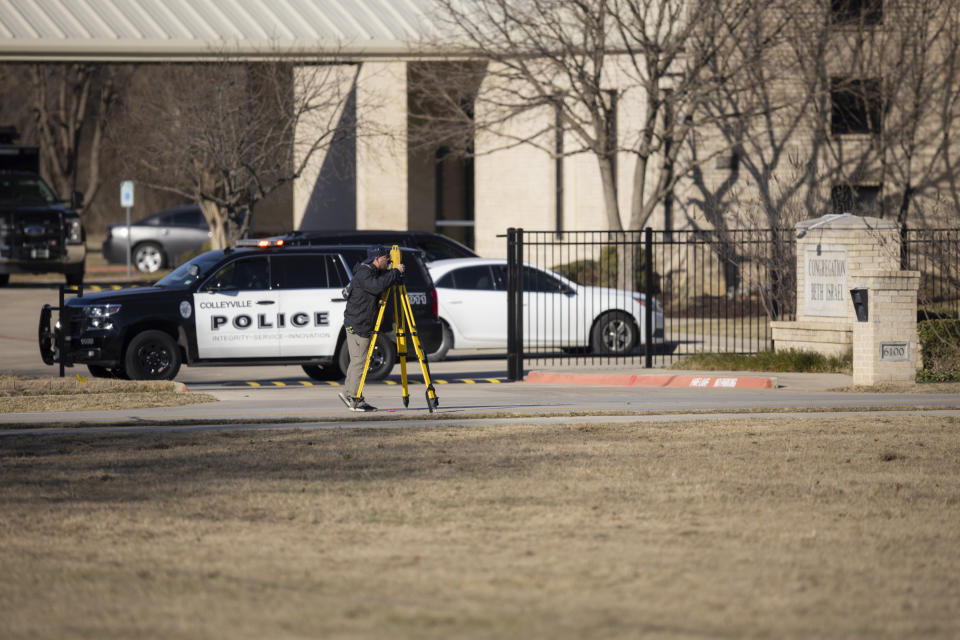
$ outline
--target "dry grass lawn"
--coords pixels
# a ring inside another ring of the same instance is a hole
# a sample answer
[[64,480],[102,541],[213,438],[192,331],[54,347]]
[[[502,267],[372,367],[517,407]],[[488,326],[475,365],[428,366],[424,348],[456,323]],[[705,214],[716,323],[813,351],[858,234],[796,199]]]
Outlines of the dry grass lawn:
[[0,635],[4,638],[425,638],[920,637],[958,637],[960,628],[960,419],[933,417],[840,417],[830,420],[771,420],[594,426],[534,426],[385,429],[0,437]]
[[153,407],[176,406],[217,401],[210,394],[186,393],[182,384],[174,381],[133,381],[110,379],[85,378],[81,376],[27,378],[6,374],[0,374],[0,413],[26,413],[94,410],[112,410]]

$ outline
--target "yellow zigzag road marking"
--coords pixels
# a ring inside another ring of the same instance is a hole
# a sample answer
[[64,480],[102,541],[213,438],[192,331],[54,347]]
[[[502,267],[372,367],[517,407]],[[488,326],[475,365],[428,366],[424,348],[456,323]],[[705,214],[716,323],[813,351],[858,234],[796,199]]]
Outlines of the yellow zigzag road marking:
[[[453,383],[474,384],[482,383],[498,384],[502,383],[503,379],[493,378],[488,378],[472,379],[464,378],[448,380],[448,379],[434,379],[431,381],[436,384],[449,384]],[[323,384],[331,386],[342,386],[342,382],[334,381],[311,382],[313,381],[300,380],[296,383],[302,386],[317,386]],[[277,387],[287,387],[287,383],[280,381],[259,382],[253,381],[246,381],[245,384],[252,387],[261,387],[265,384]],[[381,381],[384,385],[397,386],[402,383],[397,380],[387,380]],[[422,380],[412,378],[408,378],[408,386],[423,384]]]

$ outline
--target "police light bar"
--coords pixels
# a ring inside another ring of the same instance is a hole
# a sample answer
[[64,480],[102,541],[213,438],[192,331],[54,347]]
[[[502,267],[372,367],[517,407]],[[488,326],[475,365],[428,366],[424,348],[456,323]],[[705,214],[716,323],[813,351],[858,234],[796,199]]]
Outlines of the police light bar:
[[273,240],[269,239],[239,239],[237,242],[237,247],[255,247],[260,248],[279,247],[283,247],[286,242],[282,239],[277,239]]

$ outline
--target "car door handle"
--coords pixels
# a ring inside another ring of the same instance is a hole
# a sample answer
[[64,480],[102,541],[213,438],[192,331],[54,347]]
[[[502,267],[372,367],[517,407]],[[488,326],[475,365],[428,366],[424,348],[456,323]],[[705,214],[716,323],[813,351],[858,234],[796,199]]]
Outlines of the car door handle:
[[461,300],[451,300],[450,299],[449,304],[462,304],[463,301]]
[[346,302],[346,299],[341,297],[339,298],[333,298],[332,297],[331,302]]
[[261,300],[256,302],[259,305],[271,305],[275,303],[275,301],[273,300]]

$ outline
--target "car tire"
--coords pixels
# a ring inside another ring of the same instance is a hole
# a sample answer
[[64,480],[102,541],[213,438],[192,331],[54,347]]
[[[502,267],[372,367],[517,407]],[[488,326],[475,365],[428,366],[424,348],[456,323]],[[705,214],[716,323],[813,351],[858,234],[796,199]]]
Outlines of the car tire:
[[[380,381],[389,376],[396,362],[396,349],[393,343],[382,335],[378,335],[376,345],[371,360],[369,369],[365,380]],[[345,339],[338,349],[336,360],[337,366],[345,377],[349,362],[349,352]]]
[[442,337],[441,342],[436,351],[427,355],[427,360],[430,362],[438,362],[444,360],[449,350],[453,347],[454,339],[451,329],[445,321],[441,321],[441,333]]
[[633,351],[638,341],[639,331],[633,319],[627,313],[619,311],[613,311],[602,314],[595,324],[592,331],[592,341],[594,350],[598,353],[612,355],[626,355]]
[[161,246],[152,242],[144,242],[135,246],[133,250],[132,261],[137,270],[143,273],[154,273],[164,267],[167,261],[163,250]]
[[332,364],[324,366],[312,365],[302,365],[303,370],[307,376],[314,380],[321,381],[327,381],[340,379],[344,377],[338,366]]
[[83,283],[85,273],[82,269],[81,271],[67,272],[65,275],[67,285],[73,287],[80,287]]
[[146,330],[134,336],[129,343],[124,354],[124,370],[132,380],[172,380],[178,372],[181,365],[181,356],[179,346],[169,334],[158,330]]

